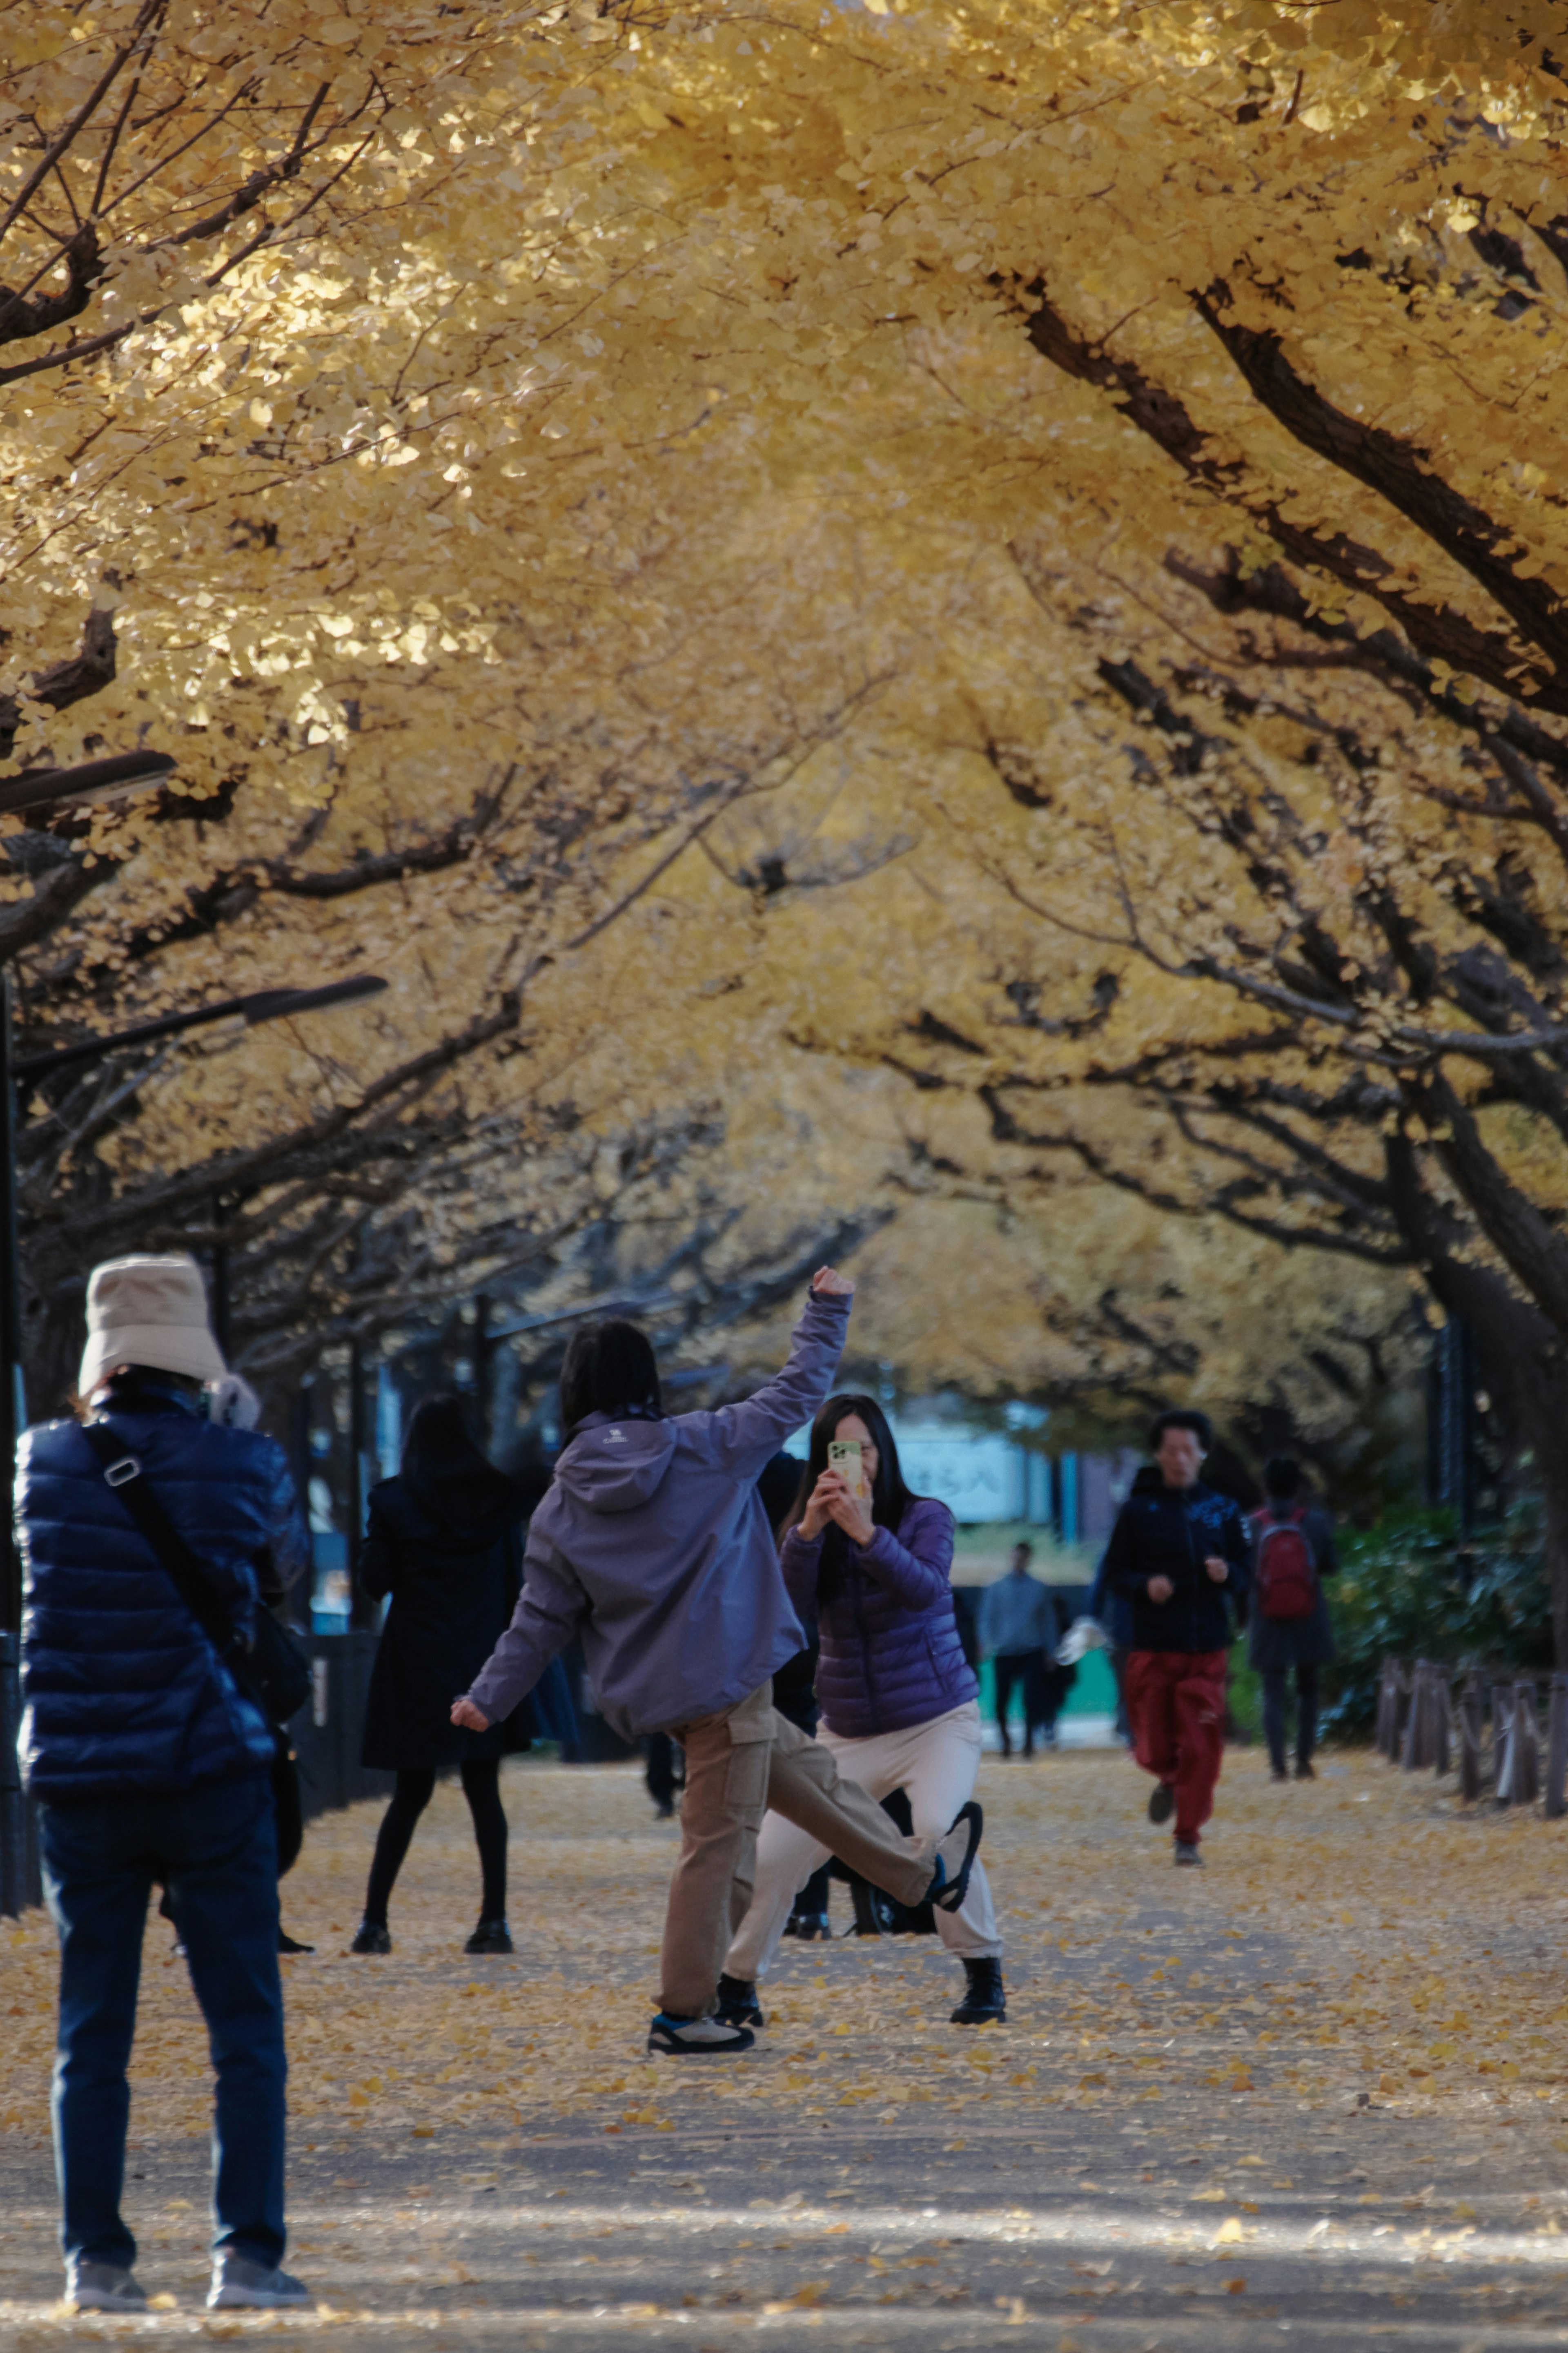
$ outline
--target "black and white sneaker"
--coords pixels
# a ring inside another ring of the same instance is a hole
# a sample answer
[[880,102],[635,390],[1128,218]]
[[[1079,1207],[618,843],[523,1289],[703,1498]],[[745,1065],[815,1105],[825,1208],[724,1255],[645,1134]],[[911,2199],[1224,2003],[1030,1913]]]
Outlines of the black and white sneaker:
[[268,2309],[312,2305],[315,2299],[301,2282],[275,2266],[268,2266],[229,2251],[216,2257],[206,2304],[208,2309]]
[[661,2011],[654,2018],[646,2046],[651,2054],[678,2056],[734,2056],[754,2047],[755,2036],[749,2028],[728,2025],[716,2017],[683,2018]]
[[766,2021],[761,2010],[754,1983],[740,1979],[726,1973],[720,1976],[716,2015],[721,2023],[731,2026],[762,2028]]
[[1157,1783],[1148,1800],[1147,1816],[1152,1824],[1162,1825],[1170,1819],[1175,1808],[1175,1791],[1171,1784],[1162,1781]]
[[91,2311],[142,2313],[147,2309],[146,2295],[130,2269],[74,2256],[68,2261],[64,2303],[68,2308],[78,2312]]
[[963,1905],[984,1831],[984,1812],[978,1802],[970,1800],[960,1809],[950,1830],[938,1843],[933,1878],[922,1900],[946,1911],[957,1912]]

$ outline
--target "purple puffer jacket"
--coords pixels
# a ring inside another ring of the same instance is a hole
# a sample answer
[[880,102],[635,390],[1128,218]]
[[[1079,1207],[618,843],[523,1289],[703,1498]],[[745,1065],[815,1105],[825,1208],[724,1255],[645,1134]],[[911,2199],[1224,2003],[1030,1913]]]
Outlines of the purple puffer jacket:
[[[826,1726],[842,1738],[866,1737],[925,1722],[977,1698],[978,1685],[959,1641],[949,1578],[955,1525],[947,1506],[932,1498],[911,1501],[896,1533],[879,1526],[868,1546],[847,1546],[847,1572],[840,1594],[819,1611],[818,1700]],[[816,1603],[824,1535],[809,1542],[793,1528],[784,1541],[781,1558],[786,1584],[796,1609]]]

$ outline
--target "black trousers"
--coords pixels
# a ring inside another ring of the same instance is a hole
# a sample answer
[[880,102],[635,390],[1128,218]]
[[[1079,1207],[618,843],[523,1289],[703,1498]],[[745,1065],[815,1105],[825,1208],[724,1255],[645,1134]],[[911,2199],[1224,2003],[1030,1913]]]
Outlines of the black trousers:
[[[1292,1669],[1262,1670],[1264,1730],[1273,1770],[1282,1773],[1286,1768],[1288,1682]],[[1315,1746],[1319,1691],[1317,1664],[1300,1664],[1294,1669],[1297,1687],[1297,1722],[1296,1754],[1299,1764],[1310,1763]]]
[[681,1767],[683,1763],[678,1745],[668,1732],[657,1732],[647,1736],[645,1743],[645,1786],[661,1818],[668,1818],[673,1813],[675,1796],[682,1782]]
[[[467,1760],[460,1767],[462,1786],[468,1804],[480,1860],[482,1884],[480,1919],[501,1920],[506,1915],[508,1825],[499,1794],[499,1758]],[[419,1818],[432,1799],[437,1776],[434,1767],[397,1772],[395,1789],[378,1834],[366,1894],[364,1916],[370,1922],[384,1926],[391,1894]]]
[[1024,1756],[1033,1755],[1035,1726],[1047,1718],[1045,1651],[1041,1648],[1024,1652],[996,1656],[994,1662],[995,1686],[995,1718],[1001,1734],[1003,1755],[1011,1754],[1007,1717],[1015,1685],[1022,1687],[1025,1725]]

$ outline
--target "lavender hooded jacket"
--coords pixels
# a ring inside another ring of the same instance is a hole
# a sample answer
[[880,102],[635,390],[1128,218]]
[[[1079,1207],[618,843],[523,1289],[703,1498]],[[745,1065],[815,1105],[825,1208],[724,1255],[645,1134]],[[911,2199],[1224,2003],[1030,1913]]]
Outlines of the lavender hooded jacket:
[[[819,1609],[818,1703],[828,1729],[842,1738],[866,1737],[922,1723],[977,1698],[978,1685],[964,1656],[955,1620],[950,1580],[954,1529],[949,1508],[935,1499],[913,1499],[896,1530],[879,1526],[868,1546],[846,1546],[846,1574],[838,1595]],[[782,1562],[785,1581],[797,1608],[816,1599],[825,1532],[810,1542],[794,1528],[784,1540]]]
[[849,1299],[813,1293],[795,1328],[789,1360],[778,1377],[743,1404],[656,1420],[587,1416],[560,1455],[552,1486],[531,1517],[525,1555],[523,1588],[511,1621],[468,1695],[493,1724],[508,1715],[555,1655],[580,1632],[590,1678],[604,1716],[624,1738],[675,1727],[733,1705],[801,1650],[805,1639],[788,1596],[756,1478],[784,1439],[811,1419],[828,1395],[847,1326]]

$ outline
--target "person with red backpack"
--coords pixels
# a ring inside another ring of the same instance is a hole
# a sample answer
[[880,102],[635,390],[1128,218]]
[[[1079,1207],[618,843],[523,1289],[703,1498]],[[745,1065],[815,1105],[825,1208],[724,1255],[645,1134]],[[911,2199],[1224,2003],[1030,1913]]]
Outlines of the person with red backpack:
[[1296,1779],[1315,1778],[1311,1759],[1316,1737],[1319,1669],[1335,1657],[1331,1627],[1321,1579],[1339,1570],[1331,1521],[1324,1511],[1304,1501],[1301,1467],[1292,1459],[1275,1456],[1265,1466],[1266,1504],[1252,1517],[1254,1563],[1249,1615],[1248,1657],[1262,1679],[1265,1733],[1275,1782],[1286,1781],[1286,1733],[1289,1676],[1294,1669],[1297,1691]]

